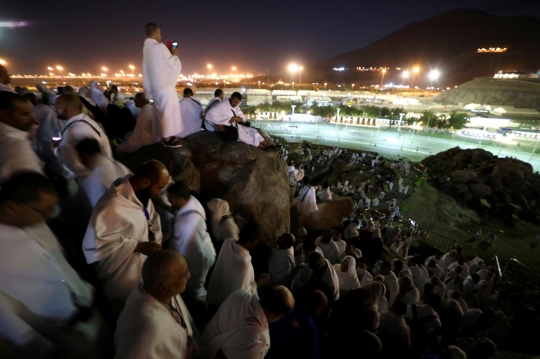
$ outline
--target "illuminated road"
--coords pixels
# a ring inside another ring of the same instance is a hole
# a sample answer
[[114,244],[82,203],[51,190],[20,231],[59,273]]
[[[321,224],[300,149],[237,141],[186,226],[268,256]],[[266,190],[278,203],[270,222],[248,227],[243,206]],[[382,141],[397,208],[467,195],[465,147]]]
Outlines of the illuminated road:
[[480,140],[457,135],[455,136],[437,134],[413,133],[408,130],[399,133],[396,127],[389,129],[382,129],[341,125],[298,122],[254,121],[253,125],[259,127],[267,133],[283,137],[290,142],[298,142],[305,140],[323,145],[377,152],[390,157],[402,156],[412,160],[419,161],[428,156],[458,146],[462,148],[481,148],[501,157],[510,156],[532,164],[535,171],[540,170],[540,146],[534,155],[531,146],[525,147],[519,152],[516,146],[495,141]]

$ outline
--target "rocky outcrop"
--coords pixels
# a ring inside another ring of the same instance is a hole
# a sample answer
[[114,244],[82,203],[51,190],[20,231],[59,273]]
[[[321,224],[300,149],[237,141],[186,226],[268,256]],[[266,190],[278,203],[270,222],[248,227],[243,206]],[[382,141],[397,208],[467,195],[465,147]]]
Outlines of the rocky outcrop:
[[449,191],[466,201],[472,206],[484,210],[493,215],[505,218],[510,222],[515,222],[515,218],[511,218],[512,214],[516,215],[516,207],[520,209],[519,217],[536,221],[540,221],[540,175],[534,173],[531,164],[512,158],[500,158],[482,149],[466,149],[454,148],[426,158],[421,163],[428,168],[429,174],[435,185]]
[[182,148],[164,148],[159,144],[143,148],[131,154],[121,157],[120,161],[134,171],[140,163],[152,159],[160,160],[167,166],[173,179],[186,181],[194,191],[200,193],[203,202],[216,197],[229,201],[232,213],[238,213],[246,220],[253,220],[259,223],[261,227],[260,240],[272,244],[279,235],[289,230],[290,225],[289,208],[289,187],[287,175],[287,165],[279,153],[269,153],[241,142],[225,142],[220,140],[217,134],[211,132],[203,131],[181,139]]

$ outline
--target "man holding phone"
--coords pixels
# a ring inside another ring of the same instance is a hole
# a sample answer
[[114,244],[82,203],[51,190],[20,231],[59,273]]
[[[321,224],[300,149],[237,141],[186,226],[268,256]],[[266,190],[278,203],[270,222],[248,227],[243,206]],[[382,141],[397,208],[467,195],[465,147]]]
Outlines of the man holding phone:
[[181,117],[176,87],[177,79],[181,69],[181,63],[177,56],[178,50],[178,43],[174,41],[169,48],[161,42],[161,30],[156,24],[148,23],[145,28],[147,37],[144,43],[143,52],[143,86],[146,95],[149,99],[153,99],[156,117],[155,122],[156,135],[162,138],[162,144],[166,147],[181,147],[178,140],[175,136],[183,131],[184,126]]

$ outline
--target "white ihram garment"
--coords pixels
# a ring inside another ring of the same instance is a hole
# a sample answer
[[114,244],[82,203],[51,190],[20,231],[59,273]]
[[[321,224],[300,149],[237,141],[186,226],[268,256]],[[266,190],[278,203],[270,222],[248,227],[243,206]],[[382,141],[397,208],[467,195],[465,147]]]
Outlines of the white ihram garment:
[[129,169],[120,163],[100,154],[97,154],[96,165],[89,175],[78,179],[79,188],[84,192],[89,202],[90,208],[93,209],[99,200],[110,188],[114,181],[131,173]]
[[[230,100],[226,99],[212,106],[210,110],[206,113],[205,118],[206,129],[213,132],[217,131],[216,125],[231,126],[230,119],[235,116],[239,117],[245,120],[245,117],[239,106],[233,108],[230,103]],[[234,124],[238,129],[238,141],[240,141],[256,147],[265,139],[258,133],[256,129],[240,125]]]
[[143,85],[146,97],[154,101],[155,109],[155,124],[156,136],[163,138],[174,136],[182,132],[184,128],[181,116],[176,89],[176,85],[181,69],[181,63],[176,55],[172,55],[165,45],[153,39],[147,38],[144,43],[143,52]]
[[184,127],[182,131],[176,135],[176,137],[183,138],[191,134],[201,131],[202,127],[202,114],[203,108],[199,101],[191,97],[185,97],[181,99],[180,98],[179,103],[181,116]]
[[297,212],[301,214],[308,215],[318,210],[318,207],[316,203],[316,191],[314,187],[308,186],[304,186],[299,192],[297,204]]
[[162,235],[159,216],[150,200],[147,207],[149,220],[146,218],[142,203],[137,198],[129,181],[130,174],[114,182],[109,190],[98,202],[93,211],[83,242],[83,250],[88,264],[96,263],[97,278],[104,281],[102,288],[105,294],[109,299],[122,301],[126,300],[130,292],[140,281],[142,267],[146,258],[144,254],[133,252],[139,242],[145,242],[149,240],[149,229],[153,232],[157,243],[161,243]]
[[0,182],[6,181],[18,172],[34,171],[43,174],[43,167],[38,157],[32,148],[32,144],[28,138],[28,132],[21,131],[0,121]]
[[54,110],[49,106],[42,104],[36,104],[33,108],[33,114],[35,119],[38,124],[38,127],[35,134],[34,143],[34,147],[39,157],[45,161],[49,161],[55,157],[51,147],[51,142],[53,137],[57,137],[61,133],[65,126],[66,122],[59,119],[58,118]]
[[255,281],[254,270],[251,261],[251,257],[248,250],[239,245],[234,239],[230,238],[225,240],[222,246],[213,271],[208,287],[208,291],[206,301],[207,305],[221,305],[230,294],[242,288],[252,294],[257,294],[257,285]]
[[112,159],[113,157],[108,138],[101,126],[95,121],[86,115],[82,113],[69,119],[62,133],[62,138],[59,145],[54,151],[59,161],[77,178],[86,176],[90,174],[90,170],[83,165],[75,148],[79,142],[85,139],[95,139],[100,145],[103,155]]
[[188,336],[192,336],[193,332],[189,319],[190,315],[180,295],[176,295],[171,301],[171,305],[181,314],[187,327],[184,329],[167,306],[145,291],[142,282],[133,289],[119,318],[115,335],[116,359],[139,359],[186,358],[186,352],[188,344]]
[[263,359],[270,347],[270,339],[268,323],[265,315],[257,296],[245,290],[241,289],[233,293],[226,299],[217,312],[207,325],[202,335],[202,359],[214,359],[220,349],[223,353],[226,358],[244,359]]
[[170,248],[175,250],[185,257],[188,267],[191,276],[187,283],[184,295],[188,296],[200,302],[204,302],[206,298],[207,292],[204,286],[208,272],[215,262],[216,256],[215,250],[206,227],[206,217],[204,209],[197,199],[191,196],[185,205],[177,212],[173,221],[173,235],[169,242]]
[[147,104],[142,107],[141,111],[137,117],[137,120],[133,131],[127,134],[126,135],[121,145],[116,149],[118,153],[132,153],[144,146],[148,146],[160,141],[160,138],[156,134],[154,117],[155,119],[155,109],[151,104]]
[[295,267],[294,252],[293,246],[287,249],[273,248],[272,253],[269,260],[269,272],[271,280],[275,284],[284,284],[285,280],[290,273]]
[[[47,334],[48,328],[69,322],[72,317],[77,314],[78,310],[74,303],[74,299],[80,305],[91,307],[93,300],[93,286],[83,281],[65,259],[62,253],[62,249],[54,235],[46,224],[43,222],[31,227],[22,228],[0,224],[0,278],[0,337],[19,347],[23,347],[30,342],[41,338],[43,332]],[[44,344],[48,342],[41,340]]]

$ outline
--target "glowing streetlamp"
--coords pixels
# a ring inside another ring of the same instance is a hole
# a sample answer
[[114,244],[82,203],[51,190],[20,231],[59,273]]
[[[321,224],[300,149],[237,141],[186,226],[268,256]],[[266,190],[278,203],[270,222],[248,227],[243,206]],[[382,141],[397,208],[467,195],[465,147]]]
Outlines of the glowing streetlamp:
[[130,70],[131,68],[132,74],[134,74],[134,72],[135,66],[133,65],[129,65]]
[[59,72],[60,70],[60,74],[61,78],[62,76],[63,67],[58,65],[57,67],[56,65],[56,68]]
[[299,70],[298,65],[294,64],[290,64],[288,68],[291,73],[291,78],[292,88],[294,91],[294,74]]
[[52,71],[53,71],[55,70],[51,67],[47,67],[47,70]]
[[437,70],[432,70],[429,75],[429,77],[431,80],[431,87],[433,87],[433,81],[438,79],[440,75],[440,72]]
[[326,91],[327,84],[326,81],[324,84],[325,88]]
[[352,91],[354,91],[354,88],[355,84],[353,82],[352,87]]
[[409,77],[409,72],[410,71],[407,70],[403,71],[402,76],[405,80],[406,79]]
[[101,68],[102,71],[107,72],[108,70],[108,68],[104,66]]
[[232,69],[232,71],[236,71],[237,70],[236,66],[233,66]]
[[7,63],[5,60],[1,59],[0,60],[0,65],[6,65]]
[[384,77],[386,72],[388,71],[386,69],[382,69],[382,76],[381,83],[380,87],[383,88]]
[[411,86],[411,88],[414,88],[414,82],[416,75],[419,71],[419,66],[418,68],[417,66],[413,68],[413,78]]

